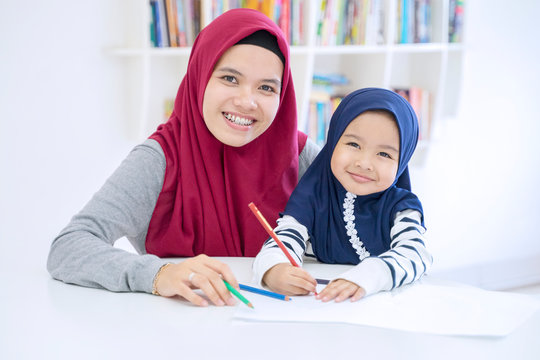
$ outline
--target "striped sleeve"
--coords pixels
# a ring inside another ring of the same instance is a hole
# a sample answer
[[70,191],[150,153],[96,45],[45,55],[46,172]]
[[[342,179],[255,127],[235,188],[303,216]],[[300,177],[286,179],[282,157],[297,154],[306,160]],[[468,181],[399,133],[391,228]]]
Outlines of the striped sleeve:
[[[291,255],[301,267],[303,263],[303,255],[306,249],[306,244],[308,237],[307,228],[301,224],[292,216],[286,215],[277,220],[278,226],[273,230],[285,246]],[[253,264],[253,281],[260,286],[262,286],[262,279],[267,270],[280,263],[289,263],[288,259],[273,239],[270,236],[263,245],[260,251],[256,257]]]
[[421,214],[414,210],[405,210],[396,214],[393,226],[391,230],[391,242],[389,250],[379,255],[366,258],[358,265],[337,277],[353,282],[365,289],[367,295],[386,290],[391,290],[417,280],[430,269],[433,259],[431,255],[426,248],[424,235],[425,229],[421,224]]

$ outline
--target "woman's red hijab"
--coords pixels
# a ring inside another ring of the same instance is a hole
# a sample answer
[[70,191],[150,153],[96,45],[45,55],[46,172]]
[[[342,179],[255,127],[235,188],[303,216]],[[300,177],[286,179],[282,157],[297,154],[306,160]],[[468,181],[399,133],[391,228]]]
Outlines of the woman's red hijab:
[[[217,18],[201,31],[193,45],[185,77],[181,83],[175,101],[173,114],[150,138],[159,142],[165,154],[166,166],[164,183],[149,225],[146,241],[146,252],[162,257],[181,256],[192,256],[203,253],[212,256],[256,256],[267,235],[247,206],[253,201],[274,227],[279,213],[283,209],[298,180],[298,155],[306,141],[305,136],[297,131],[297,120],[295,96],[290,69],[288,45],[281,31],[271,20],[261,13],[247,9],[235,9],[227,12]],[[206,86],[216,63],[224,52],[240,40],[258,30],[265,30],[274,35],[285,58],[280,105],[272,125],[261,135],[253,141],[242,147],[233,147],[222,144],[208,130],[202,117],[202,102]]]

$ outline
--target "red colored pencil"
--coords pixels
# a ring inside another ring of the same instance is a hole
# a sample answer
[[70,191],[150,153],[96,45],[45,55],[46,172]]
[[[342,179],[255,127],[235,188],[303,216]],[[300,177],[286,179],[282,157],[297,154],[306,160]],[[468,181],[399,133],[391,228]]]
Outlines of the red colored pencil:
[[275,241],[280,248],[286,256],[292,265],[296,267],[300,267],[297,263],[292,257],[284,245],[279,239],[273,230],[264,217],[255,205],[251,202],[248,206],[257,218],[261,224],[267,232]]
[[[252,201],[248,206],[254,214],[264,228],[267,232],[275,241],[286,256],[292,265],[296,267],[300,267],[290,254],[284,245],[279,239],[271,227],[262,214],[258,209]],[[315,290],[314,294],[317,295],[317,293]]]

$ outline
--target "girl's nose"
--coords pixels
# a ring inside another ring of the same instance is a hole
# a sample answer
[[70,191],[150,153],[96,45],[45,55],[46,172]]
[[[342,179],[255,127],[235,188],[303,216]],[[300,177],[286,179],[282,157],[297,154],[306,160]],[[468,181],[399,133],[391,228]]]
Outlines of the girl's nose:
[[366,153],[362,153],[358,155],[358,156],[355,160],[355,166],[364,169],[369,170],[373,170],[373,167],[372,162],[369,156],[370,155],[364,154]]

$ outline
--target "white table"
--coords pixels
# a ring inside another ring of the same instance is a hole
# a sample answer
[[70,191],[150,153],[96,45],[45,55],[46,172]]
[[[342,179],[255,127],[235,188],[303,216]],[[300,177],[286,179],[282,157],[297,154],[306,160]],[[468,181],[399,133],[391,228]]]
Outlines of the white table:
[[[303,323],[243,323],[233,322],[234,307],[216,307],[200,308],[192,306],[180,299],[169,299],[141,293],[117,293],[65,284],[52,279],[44,269],[37,265],[33,268],[18,269],[17,273],[0,275],[3,284],[13,284],[2,290],[0,326],[0,359],[143,359],[171,357],[182,359],[322,359],[518,359],[540,359],[540,311],[509,336],[501,338],[463,337],[430,335],[354,325]],[[252,258],[220,258],[230,265],[240,282],[249,282],[251,275],[250,267]],[[335,265],[307,264],[306,268],[316,276],[322,265],[325,271],[340,272],[344,266]],[[236,306],[245,306],[239,302]]]

